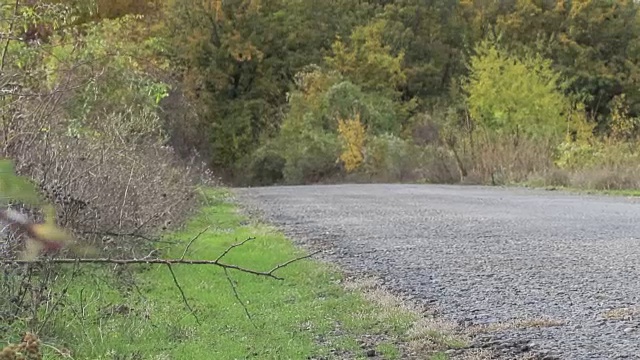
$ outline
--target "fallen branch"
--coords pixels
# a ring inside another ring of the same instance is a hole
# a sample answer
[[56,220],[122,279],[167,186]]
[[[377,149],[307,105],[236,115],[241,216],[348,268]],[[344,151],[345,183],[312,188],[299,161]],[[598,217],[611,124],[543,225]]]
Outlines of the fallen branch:
[[178,259],[164,259],[158,258],[140,259],[136,258],[132,259],[91,258],[56,258],[32,260],[0,260],[0,264],[40,264],[44,263],[67,264],[83,263],[100,264],[116,264],[120,265],[143,264],[152,264],[175,265],[179,264],[190,265],[210,265],[219,267],[230,270],[234,270],[259,276],[269,277],[278,280],[284,280],[284,278],[274,275],[276,271],[289,265],[294,262],[309,258],[319,253],[319,251],[310,254],[298,257],[278,265],[267,271],[259,271],[231,264],[227,264],[216,260],[200,260]]
[[192,307],[191,307],[181,286],[179,283],[171,265],[172,264],[167,264],[169,270],[172,276],[173,281],[180,293],[182,297],[182,299],[185,305],[189,310],[194,317],[195,320],[198,325],[201,325],[200,321]]
[[238,302],[242,307],[247,317],[256,328],[256,326],[254,322],[253,324],[253,319],[250,314],[245,304],[240,297],[236,286],[227,269],[224,269],[225,275],[230,285],[235,297]]
[[222,262],[223,258],[231,251],[256,238],[250,237],[241,242],[229,245],[215,260],[193,260],[184,259],[193,243],[211,227],[208,226],[191,239],[189,240],[180,257],[172,259],[150,258],[152,253],[142,258],[117,259],[109,258],[93,258],[83,257],[71,258],[37,257],[41,246],[46,250],[59,250],[66,247],[70,249],[70,242],[66,234],[58,230],[55,225],[47,224],[36,224],[30,221],[23,215],[11,210],[0,210],[0,221],[6,223],[19,233],[27,236],[28,240],[32,241],[32,246],[39,245],[35,252],[30,252],[29,256],[18,259],[0,259],[0,264],[76,264],[111,264],[122,265],[145,264],[157,264],[166,265],[187,309],[191,312],[199,325],[200,321],[189,303],[173,269],[172,265],[207,265],[221,267],[231,287],[235,297],[243,308],[248,318],[252,320],[251,316],[246,306],[241,299],[232,278],[230,277],[229,270],[234,270],[258,276],[262,276],[284,281],[283,277],[277,276],[275,272],[295,262],[311,257],[320,252],[316,252],[298,257],[277,265],[267,271],[261,271]]

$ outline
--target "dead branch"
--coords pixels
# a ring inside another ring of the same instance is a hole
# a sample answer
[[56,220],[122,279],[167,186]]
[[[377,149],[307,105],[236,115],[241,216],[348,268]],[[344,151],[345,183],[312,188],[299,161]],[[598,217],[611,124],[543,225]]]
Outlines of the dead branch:
[[190,305],[181,286],[178,281],[176,276],[171,265],[172,264],[167,264],[169,270],[172,276],[173,281],[180,293],[182,297],[182,299],[185,305],[194,317],[198,325],[201,325],[200,321],[192,307]]
[[[206,228],[201,231],[189,241],[183,252],[182,257],[181,255],[180,260],[184,260],[185,257],[189,249],[195,240],[196,240],[205,232],[209,230],[210,226],[207,226]],[[215,260],[219,260],[219,257],[218,259]]]
[[129,265],[136,264],[151,264],[174,265],[207,265],[220,267],[224,269],[233,270],[259,276],[267,277],[282,281],[285,278],[275,275],[276,271],[298,261],[309,258],[319,253],[319,251],[313,253],[295,258],[278,265],[267,271],[260,271],[236,265],[224,263],[217,260],[200,260],[180,259],[142,258],[122,259],[100,258],[45,258],[33,260],[7,259],[0,260],[0,264],[43,264],[47,263],[62,264],[73,264],[77,263]]
[[253,319],[250,314],[245,304],[240,297],[236,286],[227,269],[224,269],[225,274],[226,278],[228,281],[236,299],[241,306],[242,306],[247,317],[252,323],[255,328],[255,323],[253,323]]
[[250,237],[239,243],[233,244],[226,249],[221,255],[216,258],[216,262],[220,260],[232,250],[233,248],[241,246],[250,241],[251,241],[255,239],[254,237]]
[[175,241],[163,240],[159,238],[154,238],[134,231],[130,232],[101,231],[81,231],[80,234],[85,235],[112,236],[110,237],[130,237],[139,239],[144,240],[149,242],[171,244],[175,244],[179,243]]

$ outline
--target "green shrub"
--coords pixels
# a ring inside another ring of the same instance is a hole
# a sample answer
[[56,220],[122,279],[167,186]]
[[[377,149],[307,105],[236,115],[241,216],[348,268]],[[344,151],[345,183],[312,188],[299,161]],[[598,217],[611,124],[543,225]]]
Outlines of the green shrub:
[[284,169],[286,164],[286,160],[272,142],[268,142],[258,148],[254,153],[249,156],[243,161],[239,162],[238,167],[239,178],[237,182],[242,185],[251,185],[264,186],[276,184],[284,180]]
[[365,173],[371,177],[384,181],[400,181],[407,180],[415,176],[415,170],[418,166],[419,162],[419,156],[418,148],[410,142],[392,134],[385,133],[385,134],[374,136],[369,140],[365,148],[365,162],[363,166]]
[[495,45],[485,41],[479,44],[475,49],[476,53],[470,60],[470,76],[463,89],[468,93],[467,102],[471,116],[482,127],[494,132],[516,136],[548,138],[561,136],[566,127],[566,113],[572,104],[562,91],[567,85],[556,71],[552,67],[551,61],[537,54],[529,54],[523,57],[516,57]]
[[339,169],[337,160],[339,156],[341,147],[337,135],[316,130],[301,133],[297,139],[281,154],[285,158],[284,175],[285,182],[295,184],[316,182],[324,178],[339,173]]

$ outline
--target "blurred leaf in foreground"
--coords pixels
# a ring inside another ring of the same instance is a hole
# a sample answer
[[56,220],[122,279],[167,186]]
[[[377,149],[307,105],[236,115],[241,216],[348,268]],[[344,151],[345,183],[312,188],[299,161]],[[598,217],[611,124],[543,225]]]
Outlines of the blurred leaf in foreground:
[[34,207],[42,207],[45,219],[44,223],[34,223],[25,216],[14,210],[8,209],[0,209],[0,220],[10,226],[17,233],[25,237],[24,249],[19,257],[23,260],[35,260],[41,252],[51,253],[66,249],[78,256],[84,257],[97,255],[97,249],[89,245],[77,242],[71,234],[55,224],[55,210],[53,206],[46,204],[34,185],[27,177],[17,175],[12,162],[7,159],[0,159],[0,201],[5,204],[15,202]]

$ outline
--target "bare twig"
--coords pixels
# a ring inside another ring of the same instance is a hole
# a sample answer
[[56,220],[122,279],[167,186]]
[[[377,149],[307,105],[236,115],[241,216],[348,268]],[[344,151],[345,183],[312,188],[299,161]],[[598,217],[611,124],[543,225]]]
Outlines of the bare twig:
[[122,233],[111,231],[82,231],[81,234],[86,235],[112,236],[115,237],[130,237],[137,238],[151,242],[172,244],[176,244],[179,242],[167,240],[162,240],[158,238],[153,238],[137,232],[136,231],[130,232]]
[[[0,71],[1,73],[4,69],[5,65],[6,57],[11,39],[7,37],[7,40],[4,45],[2,54],[0,60]],[[8,31],[10,35],[13,31],[15,24],[15,19],[16,19],[19,7],[19,1],[21,0],[16,0],[14,6],[14,12],[13,17],[10,24]]]
[[230,276],[230,275],[227,269],[226,268],[224,269],[225,275],[231,287],[235,297],[238,302],[243,308],[248,318],[252,323],[256,328],[256,326],[254,322],[253,324],[253,320],[248,310],[248,309],[240,297],[235,284]]
[[122,221],[125,207],[126,201],[130,186],[132,178],[133,178],[134,168],[132,167],[129,178],[124,194],[122,204],[120,211],[119,223],[119,227],[122,227]]
[[180,256],[180,260],[184,260],[185,257],[189,249],[195,240],[196,240],[205,232],[209,230],[210,226],[207,226],[206,228],[201,231],[195,236],[191,239],[185,248],[181,257]]
[[308,258],[321,252],[317,251],[308,255],[307,255],[292,259],[284,263],[276,265],[275,267],[271,269],[268,273],[271,274],[278,270],[287,266],[302,259]]
[[250,241],[255,240],[255,237],[250,237],[239,243],[233,244],[226,249],[221,255],[217,257],[215,261],[219,261],[226,255],[234,248],[241,246]]
[[189,310],[195,319],[198,325],[202,325],[201,324],[195,312],[189,303],[182,288],[179,283],[171,265],[171,263],[167,263],[167,266],[172,276],[174,283],[178,289],[182,297],[182,299],[185,305]]
[[319,253],[319,251],[313,253],[295,258],[276,266],[268,271],[259,271],[243,267],[236,265],[223,263],[217,260],[162,259],[158,258],[144,259],[139,259],[135,258],[131,259],[92,258],[59,258],[32,260],[14,260],[8,259],[0,260],[0,264],[30,264],[34,263],[39,264],[46,263],[67,264],[80,263],[103,264],[132,265],[130,264],[154,264],[173,265],[177,264],[188,265],[210,265],[260,276],[272,278],[278,280],[283,280],[285,279],[274,274],[278,270],[298,261],[309,258]]

